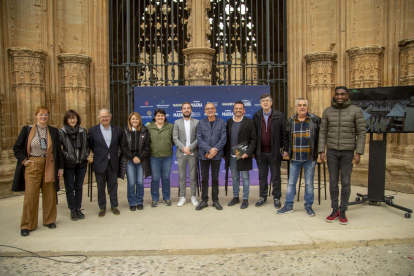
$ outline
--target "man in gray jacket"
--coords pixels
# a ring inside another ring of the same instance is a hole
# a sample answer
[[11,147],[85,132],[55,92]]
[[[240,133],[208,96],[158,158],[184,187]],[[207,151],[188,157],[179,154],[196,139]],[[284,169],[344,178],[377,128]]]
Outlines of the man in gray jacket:
[[[341,224],[347,224],[348,222],[345,214],[348,204],[351,191],[350,182],[353,164],[359,165],[360,161],[360,155],[363,155],[366,133],[366,126],[361,108],[352,105],[346,86],[339,86],[335,88],[335,94],[330,107],[324,109],[319,135],[319,147],[320,158],[323,162],[327,159],[330,179],[330,192],[332,212],[326,219],[327,222],[332,222],[339,218]],[[338,188],[339,172],[341,173],[341,201],[338,209],[339,186]],[[325,145],[327,149],[327,153],[325,155]]]
[[198,153],[199,150],[197,140],[197,125],[199,121],[197,119],[191,118],[192,108],[191,104],[185,101],[182,105],[182,110],[183,118],[179,119],[174,122],[173,137],[173,141],[176,146],[176,154],[178,165],[180,192],[180,199],[176,206],[181,207],[186,203],[186,178],[187,174],[186,169],[188,163],[191,192],[191,201],[194,206],[199,205],[196,197],[197,177]]

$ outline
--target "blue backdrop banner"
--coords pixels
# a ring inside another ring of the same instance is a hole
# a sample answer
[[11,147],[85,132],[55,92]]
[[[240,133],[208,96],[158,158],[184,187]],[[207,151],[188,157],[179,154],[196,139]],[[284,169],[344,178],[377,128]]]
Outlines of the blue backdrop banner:
[[[182,117],[181,106],[184,101],[189,102],[192,106],[193,111],[191,116],[199,120],[206,117],[204,110],[204,106],[208,103],[213,103],[216,107],[216,116],[223,119],[226,123],[228,119],[233,118],[233,106],[236,101],[243,101],[246,111],[245,116],[251,118],[256,111],[261,109],[260,102],[260,96],[265,93],[270,93],[270,86],[261,86],[171,86],[149,87],[134,87],[134,110],[141,115],[144,125],[149,124],[152,120],[155,109],[161,108],[165,110],[169,122],[173,124],[175,120]],[[174,158],[170,178],[172,187],[178,187],[178,169],[174,146]],[[258,169],[255,161],[253,161],[253,169],[250,173],[250,177],[251,185],[258,185]],[[225,185],[225,175],[224,160],[222,160],[220,171],[219,181],[220,185]],[[230,169],[229,171],[229,181],[231,186]],[[145,181],[145,187],[149,186],[148,181]]]

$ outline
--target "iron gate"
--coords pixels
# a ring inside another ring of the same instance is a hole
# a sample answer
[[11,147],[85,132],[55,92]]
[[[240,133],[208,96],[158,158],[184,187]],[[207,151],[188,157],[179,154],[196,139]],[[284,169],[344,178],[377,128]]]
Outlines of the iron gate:
[[[133,107],[133,86],[155,86],[190,85],[186,79],[185,58],[182,52],[189,40],[187,36],[187,25],[189,14],[186,8],[187,0],[109,0],[110,27],[109,31],[110,59],[110,95],[111,111],[114,115],[114,123],[122,127],[126,126],[126,120]],[[270,85],[275,107],[283,112],[286,108],[287,75],[286,34],[286,0],[210,0],[211,10],[206,14],[209,18],[211,33],[208,37],[211,47],[215,49],[212,66],[211,81],[212,85]]]

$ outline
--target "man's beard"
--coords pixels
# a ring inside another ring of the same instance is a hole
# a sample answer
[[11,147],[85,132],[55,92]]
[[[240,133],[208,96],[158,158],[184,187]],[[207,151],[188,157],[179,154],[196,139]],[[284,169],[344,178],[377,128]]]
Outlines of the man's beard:
[[191,113],[190,113],[187,115],[183,114],[183,117],[186,118],[190,118],[191,117]]

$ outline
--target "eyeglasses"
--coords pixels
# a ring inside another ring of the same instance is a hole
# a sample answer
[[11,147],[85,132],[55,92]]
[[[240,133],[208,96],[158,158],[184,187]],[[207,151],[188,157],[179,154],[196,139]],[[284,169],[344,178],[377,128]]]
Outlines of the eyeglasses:
[[73,118],[69,118],[68,120],[74,121],[78,119],[75,117]]
[[263,99],[259,101],[263,102],[271,102],[271,100],[269,99]]
[[205,108],[205,110],[209,111],[210,110],[214,110],[216,108],[213,107],[211,108]]
[[37,114],[41,117],[49,117],[49,114]]
[[112,117],[110,116],[102,116],[99,118],[104,119],[108,119]]

